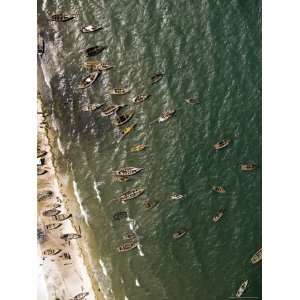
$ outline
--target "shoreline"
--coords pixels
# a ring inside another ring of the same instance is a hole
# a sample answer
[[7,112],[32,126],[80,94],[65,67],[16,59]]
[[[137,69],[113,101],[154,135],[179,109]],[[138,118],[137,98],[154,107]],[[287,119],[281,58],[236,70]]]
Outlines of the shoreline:
[[[55,137],[55,133],[53,129],[48,127],[50,125],[47,120],[43,112],[43,106],[41,96],[38,96],[38,112],[37,116],[38,146],[41,151],[47,151],[46,155],[42,157],[44,164],[40,169],[48,171],[44,174],[37,177],[37,194],[50,190],[54,193],[45,200],[37,201],[37,215],[38,227],[45,236],[45,241],[38,243],[38,254],[40,255],[39,268],[40,277],[39,282],[43,283],[44,287],[43,293],[39,288],[38,294],[43,296],[43,300],[50,299],[62,300],[63,299],[72,299],[80,293],[88,293],[86,300],[104,300],[105,298],[101,293],[101,289],[93,272],[93,267],[87,245],[87,239],[84,232],[81,232],[80,223],[76,226],[72,217],[63,221],[55,221],[53,217],[44,216],[43,212],[52,208],[57,205],[60,212],[66,214],[77,212],[76,207],[77,204],[73,190],[68,185],[71,176],[60,174],[55,166],[55,158],[53,149]],[[76,239],[66,242],[60,238],[60,235],[66,233],[76,233],[81,235],[81,238]],[[52,249],[61,250],[55,255],[44,255],[43,252],[48,249]],[[61,223],[57,229],[47,230],[45,225]]]

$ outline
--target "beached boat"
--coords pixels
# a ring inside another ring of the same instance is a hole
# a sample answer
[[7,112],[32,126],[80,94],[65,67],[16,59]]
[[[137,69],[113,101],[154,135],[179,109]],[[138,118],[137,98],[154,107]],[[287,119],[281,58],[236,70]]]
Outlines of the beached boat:
[[201,103],[199,102],[197,97],[187,97],[189,98],[185,98],[184,101],[189,104],[197,104]]
[[86,26],[81,28],[80,31],[83,33],[89,33],[98,31],[103,29],[103,27],[102,26],[88,25]]
[[140,188],[137,188],[130,190],[122,194],[119,198],[120,201],[124,203],[125,203],[130,200],[136,198],[144,193],[145,189]]
[[240,298],[246,289],[248,284],[248,280],[247,280],[243,282],[237,292],[236,295],[237,298]]
[[182,199],[184,196],[183,194],[177,193],[172,193],[171,198],[171,199],[176,200]]
[[262,260],[262,248],[260,249],[253,255],[251,259],[251,263],[253,264],[257,263]]
[[157,206],[158,206],[159,202],[157,201],[145,201],[144,204],[144,208],[149,209],[151,209]]
[[76,233],[69,233],[67,234],[63,234],[59,237],[62,239],[66,241],[71,241],[69,240],[81,238],[81,235]]
[[151,84],[154,84],[158,82],[163,78],[164,74],[162,73],[159,73],[155,74],[155,75],[151,77]]
[[134,103],[141,103],[145,101],[151,97],[151,95],[149,94],[147,95],[139,95],[133,98],[132,101]]
[[88,57],[90,57],[95,56],[99,54],[106,49],[107,49],[107,46],[94,46],[89,48],[88,48],[85,50],[87,58]]
[[212,219],[214,220],[212,221],[216,223],[217,222],[223,217],[224,213],[224,209],[220,209],[213,217]]
[[63,221],[68,219],[72,217],[72,214],[59,214],[55,216],[54,215],[54,220],[59,221]]
[[37,174],[38,176],[46,174],[46,173],[49,171],[38,167],[37,170]]
[[39,192],[37,196],[38,200],[39,201],[43,201],[48,199],[52,197],[53,195],[53,191],[49,190],[47,190],[45,191]]
[[138,243],[134,242],[128,242],[122,245],[117,248],[118,252],[126,252],[131,250],[137,247]]
[[82,292],[78,294],[73,298],[70,300],[84,300],[86,296],[87,297],[89,294],[89,292]]
[[212,190],[218,193],[225,193],[226,192],[224,188],[225,187],[219,186],[214,186],[213,185]]
[[214,149],[218,150],[226,147],[230,144],[231,140],[229,139],[225,139],[213,145]]
[[128,213],[125,211],[120,211],[116,213],[113,215],[113,220],[120,221],[118,220],[126,219],[128,217]]
[[111,95],[124,95],[130,92],[130,89],[128,88],[116,88],[112,89],[109,93]]
[[44,251],[43,252],[44,255],[56,255],[62,251],[61,249],[56,249],[50,248],[48,249],[47,249]]
[[256,164],[252,163],[245,163],[247,164],[242,164],[241,166],[241,170],[244,171],[251,171],[256,169]]
[[61,22],[65,22],[73,19],[76,17],[74,15],[70,15],[59,13],[61,14],[56,14],[51,16],[51,21]]
[[58,228],[63,224],[61,223],[52,223],[54,224],[49,224],[45,225],[45,228],[48,230],[53,230]]
[[83,79],[81,81],[79,85],[79,87],[80,89],[84,89],[90,86],[95,82],[99,75],[99,72],[96,71],[91,73]]
[[134,115],[134,111],[130,111],[132,112],[124,113],[125,114],[118,116],[120,115],[116,115],[116,117],[114,121],[113,122],[114,125],[119,126],[123,125],[129,121],[133,116]]
[[130,241],[136,240],[136,235],[132,232],[127,232],[129,233],[124,233],[122,237],[123,239],[124,240],[132,240]]
[[178,230],[172,235],[173,240],[174,239],[175,240],[179,239],[184,236],[187,232],[188,231],[184,228],[182,228]]
[[45,155],[49,152],[45,151],[38,151],[37,154],[37,158],[41,158],[45,156],[47,156]]
[[45,43],[44,39],[40,36],[38,38],[37,51],[38,55],[42,58],[43,55],[45,50]]
[[145,144],[140,144],[136,145],[132,147],[131,146],[130,152],[138,152],[143,150],[147,147],[146,146]]
[[120,140],[121,140],[132,131],[133,131],[133,130],[137,124],[135,123],[127,127],[125,127],[125,128],[121,130],[121,135]]
[[164,122],[168,120],[174,115],[176,111],[174,109],[173,111],[169,111],[163,112],[160,116],[158,120],[158,122]]
[[107,106],[103,108],[102,107],[101,116],[102,116],[106,117],[111,115],[115,113],[121,108],[125,106],[126,105],[111,105]]
[[58,215],[61,211],[54,208],[52,209],[47,210],[42,213],[43,216],[52,217]]
[[126,177],[134,175],[138,173],[143,170],[143,168],[131,167],[125,167],[123,168],[119,169],[121,170],[113,171],[113,172],[115,176],[124,176]]

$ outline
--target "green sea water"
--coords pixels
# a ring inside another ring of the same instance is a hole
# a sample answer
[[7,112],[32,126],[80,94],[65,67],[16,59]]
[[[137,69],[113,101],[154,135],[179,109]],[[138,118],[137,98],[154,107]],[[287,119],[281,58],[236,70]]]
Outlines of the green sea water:
[[[38,62],[38,86],[45,100],[46,108],[58,133],[57,163],[66,166],[66,171],[74,178],[73,187],[81,208],[77,216],[89,229],[90,248],[94,259],[94,271],[99,280],[101,289],[108,299],[150,300],[221,300],[233,297],[243,281],[249,279],[249,285],[244,296],[261,298],[261,263],[252,266],[249,259],[261,246],[261,1],[239,0],[226,1],[208,0],[172,1],[168,0],[108,1],[50,1],[38,1],[38,28],[46,43],[45,54]],[[135,114],[130,124],[137,122],[136,130],[118,143],[119,133],[108,118],[101,117],[100,113],[81,111],[86,104],[101,103],[106,100],[111,103],[129,105],[124,111],[134,110]],[[95,58],[115,66],[112,70],[104,72],[92,87],[82,91],[77,88],[80,81],[88,72],[81,66],[86,59],[82,50],[95,45],[107,45],[108,49]],[[144,171],[126,182],[115,182],[112,177],[112,171],[124,166],[144,167]],[[139,248],[130,252],[121,254],[115,250],[122,242],[123,233],[132,230],[138,235]],[[145,187],[145,194],[125,205],[113,200],[132,187]],[[65,23],[48,22],[48,17],[57,12],[77,14],[75,19]],[[91,34],[82,34],[79,29],[87,24],[104,25],[104,30]],[[108,90],[116,87],[131,87],[131,92],[124,96],[107,96]],[[176,115],[166,123],[155,122],[162,111],[176,109]],[[215,151],[212,145],[224,138],[232,139],[232,144],[226,149]],[[133,105],[130,99],[137,95],[149,93],[153,96],[143,104]],[[240,164],[249,161],[257,163],[258,169],[250,173],[241,172]],[[120,222],[112,221],[112,215],[119,210],[128,210],[129,218]],[[190,230],[185,237],[177,241],[172,240],[172,234],[183,226]],[[145,152],[129,153],[130,146],[144,142],[148,146]],[[149,211],[144,209],[143,202],[147,199],[160,202],[159,206]],[[158,84],[150,85],[150,79],[157,71],[166,74]],[[225,209],[224,217],[216,224],[212,222],[212,216],[221,208]],[[184,97],[197,96],[201,104],[191,105],[184,102]],[[225,186],[226,194],[217,194],[211,190],[213,185]],[[169,199],[172,192],[185,193],[185,198],[177,201]]]

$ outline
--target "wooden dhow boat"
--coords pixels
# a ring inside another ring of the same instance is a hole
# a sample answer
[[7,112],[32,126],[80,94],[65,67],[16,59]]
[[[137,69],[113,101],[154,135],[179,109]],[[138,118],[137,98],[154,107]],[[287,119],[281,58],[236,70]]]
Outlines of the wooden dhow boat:
[[69,240],[81,238],[81,235],[76,233],[66,233],[68,234],[63,234],[59,237],[62,239],[66,241],[71,241]]
[[113,220],[119,221],[120,220],[125,219],[129,216],[128,215],[127,211],[120,211],[116,213],[113,215]]
[[88,62],[84,62],[83,67],[87,68],[90,71],[102,71],[109,70],[109,69],[113,68],[113,66],[106,63],[102,63],[99,61],[86,61]]
[[218,150],[221,149],[225,148],[226,147],[230,144],[231,140],[229,139],[225,139],[213,145],[214,149]]
[[43,252],[44,255],[56,255],[62,251],[61,249],[56,249],[50,248],[48,249],[47,249],[44,251]]
[[73,15],[71,15],[59,13],[60,14],[56,14],[52,15],[50,20],[52,21],[59,22],[65,22],[73,19],[76,17]]
[[131,112],[125,113],[124,114],[119,116],[117,115],[114,121],[113,120],[114,125],[119,126],[121,126],[128,122],[133,116],[134,115],[134,111],[129,111]]
[[262,259],[262,248],[260,249],[253,255],[251,259],[251,263],[254,264],[260,262]]
[[73,298],[70,300],[84,300],[89,294],[89,292],[82,292],[78,294]]
[[54,224],[49,224],[45,225],[45,228],[48,230],[53,230],[58,228],[63,224],[61,223],[52,223]]
[[113,172],[115,176],[124,176],[126,177],[134,175],[138,173],[143,170],[143,168],[131,167],[124,167],[119,170],[115,171],[113,171]]
[[177,240],[183,237],[187,232],[188,231],[184,228],[182,228],[178,230],[172,235],[172,238],[175,240]]
[[173,111],[169,111],[163,112],[160,116],[158,120],[158,122],[164,122],[168,120],[174,115],[176,111],[174,109]]
[[217,222],[223,217],[225,209],[224,211],[224,209],[220,209],[213,217],[212,219],[214,220],[212,221],[216,223]]
[[153,84],[157,83],[163,78],[164,74],[162,73],[159,73],[155,74],[155,75],[151,77],[151,84]]
[[62,211],[52,208],[54,209],[50,209],[43,212],[42,215],[48,217],[52,217],[57,215]]
[[247,280],[243,282],[238,290],[236,294],[236,298],[240,298],[242,296],[248,285],[248,280]]
[[132,102],[137,104],[140,103],[144,102],[145,101],[151,97],[151,95],[149,94],[147,95],[139,95],[133,98],[132,101]]
[[145,144],[139,144],[137,145],[136,145],[130,148],[130,152],[135,153],[133,152],[138,152],[143,150],[147,147],[146,146]]
[[111,105],[104,107],[101,112],[101,116],[106,117],[111,115],[115,113],[121,108],[125,106],[126,105]]
[[252,163],[245,163],[247,164],[242,164],[241,166],[241,170],[244,171],[252,171],[256,169],[256,164]]
[[145,207],[148,211],[149,210],[159,205],[159,202],[157,201],[148,201],[150,200],[144,202],[144,209]]
[[130,190],[122,194],[119,198],[120,201],[124,203],[125,203],[132,199],[136,198],[144,193],[145,189],[140,188],[137,188]]
[[128,88],[116,88],[112,89],[109,93],[111,95],[124,95],[130,92],[130,89]]
[[88,25],[83,27],[79,30],[83,33],[89,33],[98,31],[103,29],[103,27],[101,26],[92,25]]
[[118,252],[127,252],[136,248],[138,244],[137,242],[128,242],[123,244],[117,248]]
[[171,195],[171,199],[176,200],[178,200],[184,198],[184,195],[179,193],[172,193]]
[[95,56],[99,54],[105,50],[106,48],[107,50],[107,46],[95,46],[88,48],[85,50],[87,58],[88,57],[90,57]]
[[55,221],[63,221],[68,219],[72,217],[72,214],[57,214],[59,215],[55,215],[54,218]]
[[125,127],[125,128],[121,130],[121,136],[119,141],[120,141],[131,132],[132,132],[135,127],[137,124],[138,123],[135,123],[127,127]]
[[224,188],[225,187],[219,186],[214,186],[213,185],[212,190],[218,193],[225,193],[226,192]]
[[90,86],[95,82],[99,75],[99,72],[95,71],[96,72],[93,72],[88,75],[83,79],[81,81],[79,85],[80,90],[81,89],[84,89]]

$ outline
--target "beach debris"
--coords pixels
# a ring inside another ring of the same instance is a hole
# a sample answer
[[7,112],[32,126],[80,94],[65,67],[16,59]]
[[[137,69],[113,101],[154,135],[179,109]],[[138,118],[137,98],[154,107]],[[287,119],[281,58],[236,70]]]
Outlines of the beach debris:
[[179,193],[174,192],[174,193],[171,194],[171,199],[176,200],[178,200],[184,198],[184,195]]
[[212,190],[218,193],[225,193],[226,192],[223,186],[214,186],[213,185]]
[[120,220],[125,219],[129,216],[128,215],[127,211],[120,211],[116,213],[113,215],[113,220]]
[[159,118],[158,121],[159,122],[164,122],[168,120],[174,115],[176,111],[174,110],[170,111],[162,112],[162,113]]
[[153,84],[157,83],[163,78],[164,74],[162,73],[158,73],[154,75],[151,77],[151,84]]
[[56,209],[50,209],[45,211],[41,214],[44,216],[50,217],[58,215],[61,211]]
[[113,174],[116,176],[124,176],[126,177],[134,175],[142,171],[143,169],[144,168],[130,167],[124,167],[119,170],[115,171],[113,171]]
[[252,171],[256,169],[256,164],[252,163],[245,163],[247,164],[242,164],[241,166],[241,170],[244,171]]
[[260,262],[262,259],[262,248],[260,248],[251,258],[251,263],[254,264]]
[[172,238],[175,240],[177,240],[181,238],[187,233],[187,229],[185,228],[181,228],[178,230],[174,233],[173,232]]
[[144,193],[145,189],[139,188],[134,188],[136,189],[132,189],[122,194],[119,198],[119,200],[123,203],[125,203],[130,200],[136,198]]
[[44,255],[56,255],[62,251],[63,250],[59,249],[50,248],[48,249],[47,249],[44,251],[43,252]]
[[214,220],[212,221],[216,223],[217,222],[223,217],[224,213],[225,210],[223,208],[221,209],[214,215],[212,219]]
[[81,238],[81,235],[76,233],[66,233],[68,234],[63,234],[59,237],[62,239],[66,241],[71,241],[69,240]]
[[230,144],[231,140],[229,139],[225,139],[213,145],[214,149],[217,150],[222,149],[226,147]]
[[240,298],[242,296],[248,285],[248,280],[247,280],[243,282],[239,288],[236,294],[236,298]]

